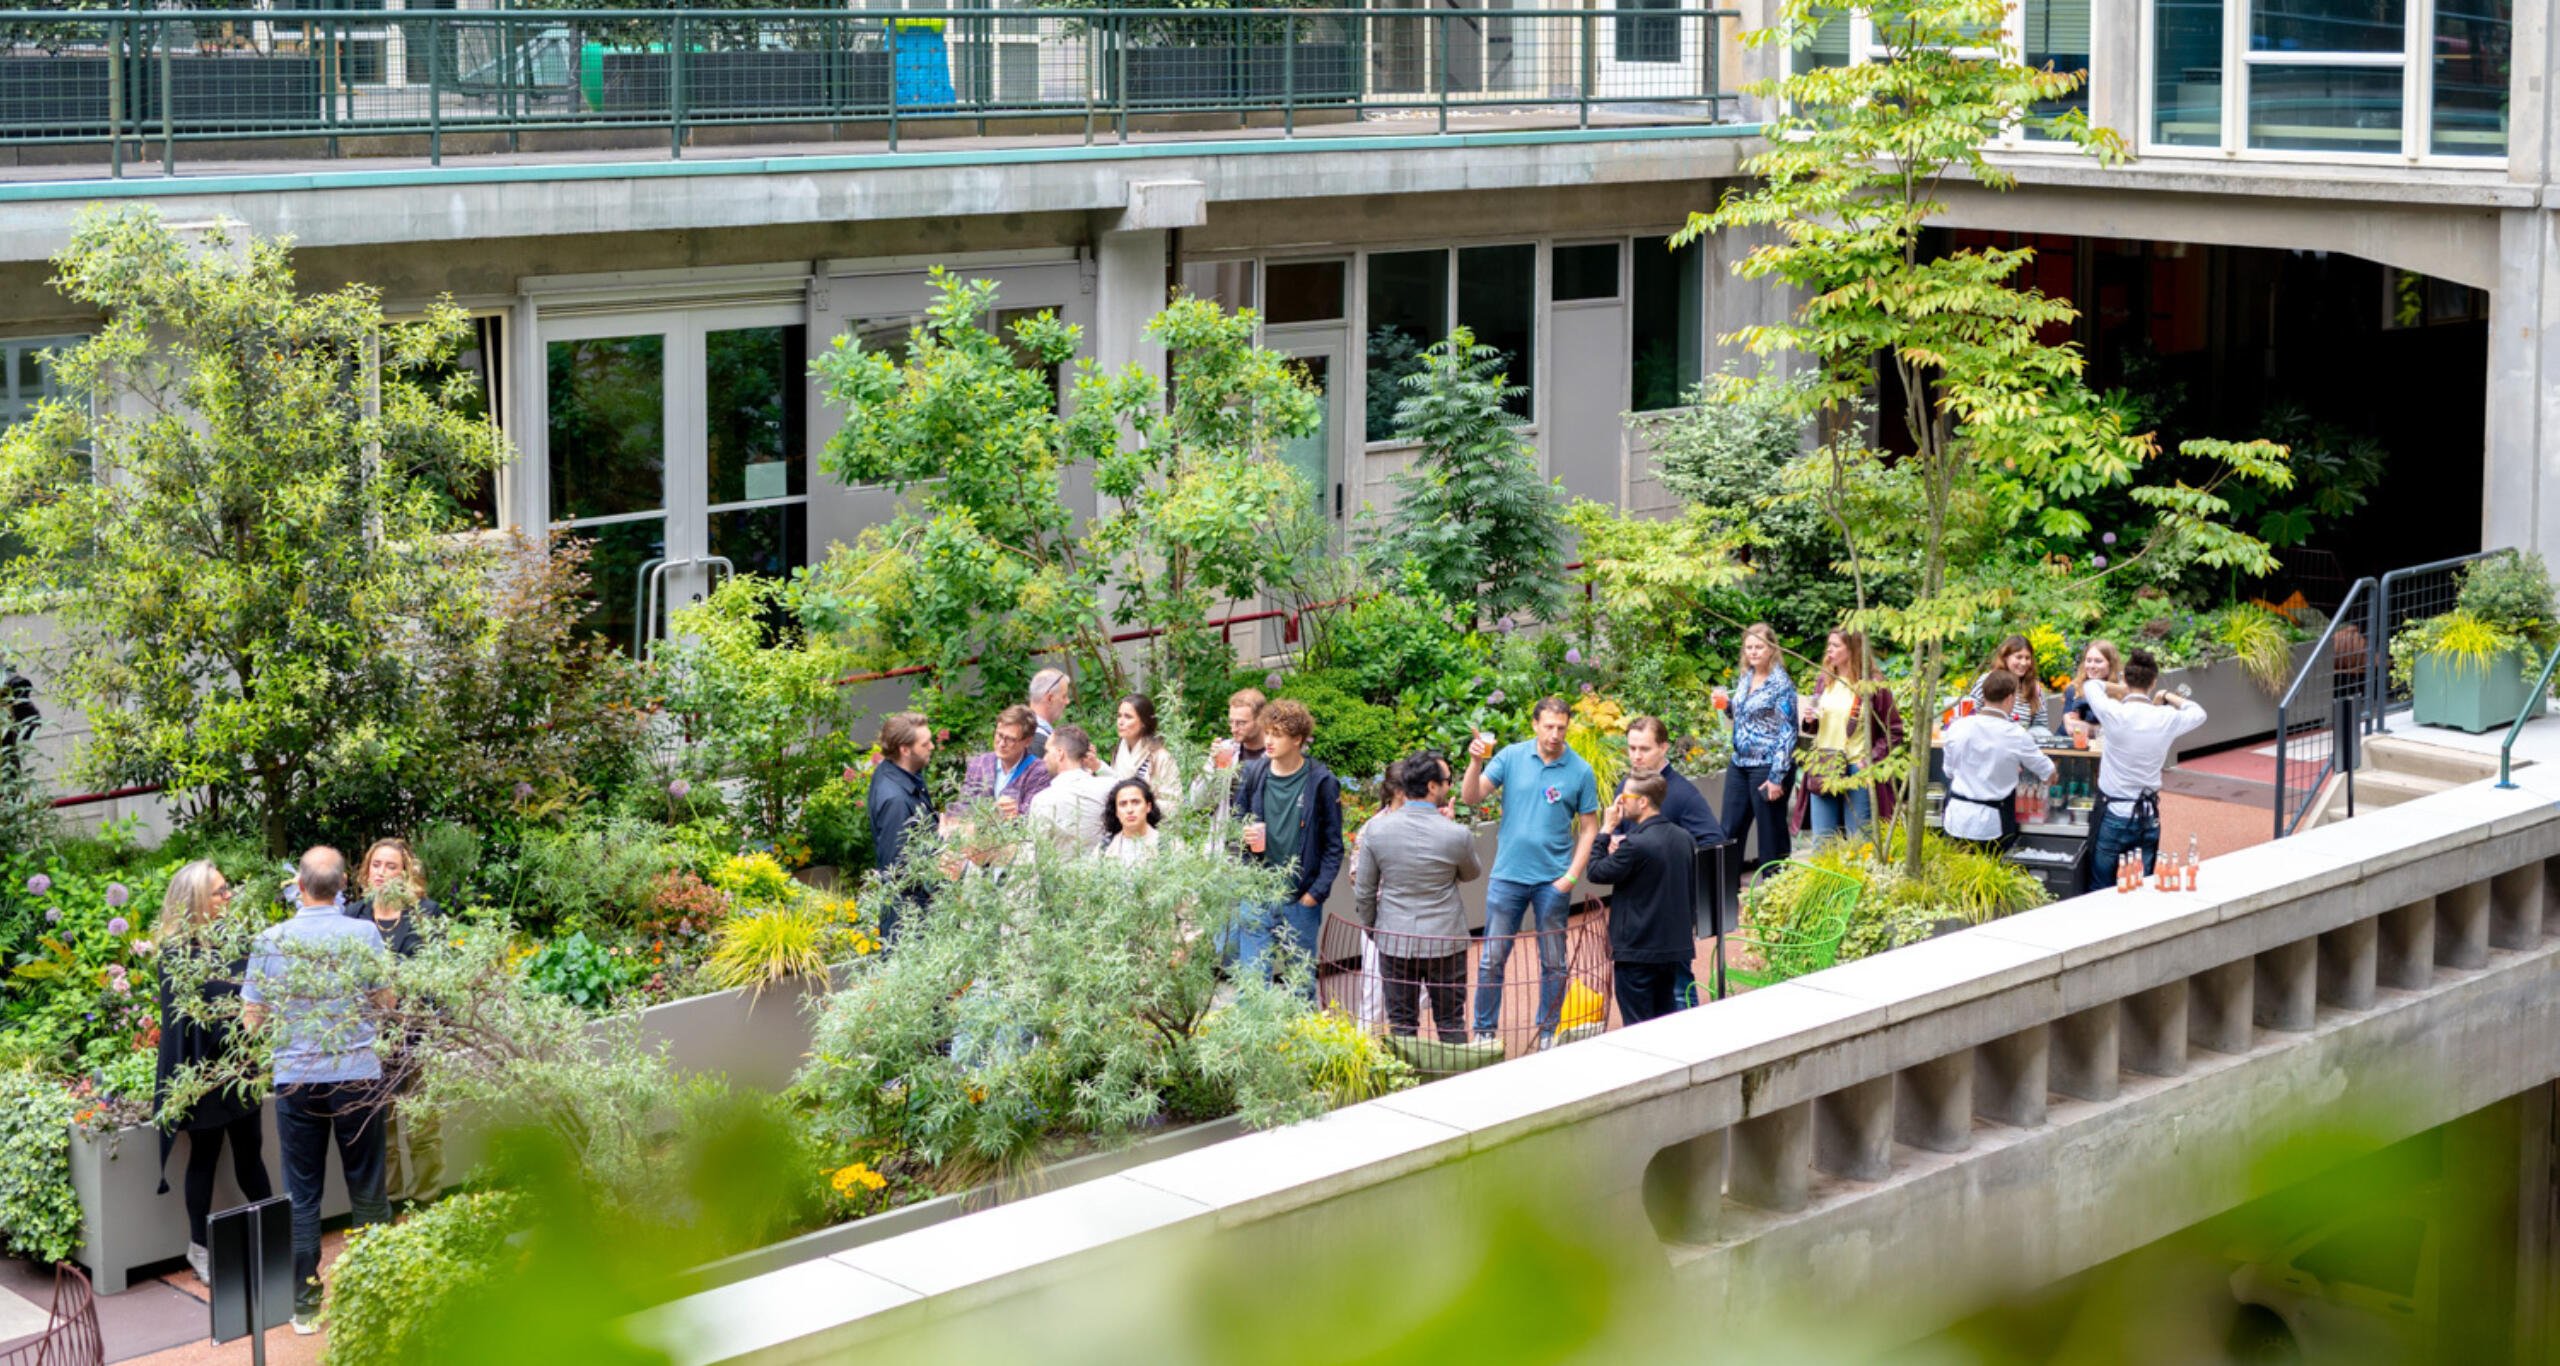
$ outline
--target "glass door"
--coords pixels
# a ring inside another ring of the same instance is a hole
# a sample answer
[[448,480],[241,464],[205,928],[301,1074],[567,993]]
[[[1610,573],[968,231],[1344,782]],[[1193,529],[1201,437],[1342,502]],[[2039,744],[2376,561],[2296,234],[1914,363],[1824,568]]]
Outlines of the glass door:
[[610,641],[636,653],[645,649],[654,616],[646,602],[650,581],[669,559],[668,361],[673,319],[616,318],[544,325],[548,519],[553,535],[582,537],[592,546],[586,567],[594,603],[587,621]]

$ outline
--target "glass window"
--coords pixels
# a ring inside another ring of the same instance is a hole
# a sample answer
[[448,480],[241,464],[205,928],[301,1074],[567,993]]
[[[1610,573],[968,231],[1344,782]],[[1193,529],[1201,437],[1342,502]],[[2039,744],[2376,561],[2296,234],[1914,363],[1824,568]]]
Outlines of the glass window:
[[1793,58],[1799,66],[1808,69],[1822,67],[1845,67],[1851,64],[1854,23],[1850,15],[1843,11],[1826,8],[1810,47]]
[[1616,0],[1615,9],[1618,16],[1613,22],[1614,57],[1618,62],[1675,63],[1681,61],[1680,17],[1647,17],[1638,12],[1649,10],[1676,10],[1680,0]]
[[[1449,253],[1444,249],[1370,254],[1366,270],[1367,356],[1365,439],[1372,442],[1394,439],[1394,413],[1405,392],[1400,380],[1420,369],[1422,351],[1445,337],[1449,324]],[[1278,297],[1278,270],[1273,271],[1275,304]]]
[[638,648],[637,625],[645,594],[644,565],[665,555],[665,519],[658,516],[570,529],[558,534],[588,540],[592,551],[585,567],[590,581],[588,596],[592,599],[583,623],[617,648],[628,650]]
[[1328,261],[1273,263],[1265,271],[1268,299],[1264,316],[1267,324],[1313,323],[1342,320],[1344,313],[1347,261]]
[[2256,64],[2250,70],[2248,146],[2260,149],[2379,153],[2398,153],[2402,147],[2403,77],[2398,67]]
[[[557,341],[547,343],[550,515],[554,522],[655,511],[663,505],[665,458],[664,401],[664,337],[649,335]],[[610,593],[601,574],[597,576],[600,592]]]
[[[469,415],[503,428],[504,396],[502,389],[503,320],[495,316],[472,317],[470,339],[449,361],[414,378],[432,393],[442,393],[444,384],[457,374],[465,380],[465,393],[455,406]],[[486,527],[502,524],[497,501],[496,473],[491,470],[465,486],[449,490],[458,508],[476,525]]]
[[[2067,73],[2088,71],[2090,62],[2090,0],[2023,0],[2023,50],[2025,65]],[[2088,107],[2089,88],[2086,80],[2062,99],[2037,103],[2035,113],[2048,119],[2076,109],[2085,113]],[[2029,137],[2042,136],[2030,129]]]
[[[51,368],[42,360],[42,353],[49,349],[77,347],[83,339],[79,337],[44,337],[0,340],[0,433],[30,416],[45,399],[60,396]],[[0,561],[23,554],[24,545],[4,530],[0,530]]]
[[2166,145],[2215,147],[2222,143],[2224,0],[2158,0],[2154,13],[2153,140]]
[[1671,251],[1658,239],[1637,239],[1633,245],[1631,317],[1631,409],[1648,412],[1678,406],[1703,375],[1703,296],[1700,249],[1696,244]]
[[1254,306],[1254,261],[1235,261],[1187,262],[1181,268],[1182,287],[1193,296],[1218,303],[1223,309],[1231,313]]
[[1536,246],[1529,244],[1462,248],[1458,254],[1457,324],[1471,328],[1479,344],[1496,347],[1503,353],[1506,381],[1519,390],[1505,402],[1513,413],[1525,419],[1533,414],[1534,326],[1536,299],[1534,288]]
[[1557,302],[1615,299],[1619,294],[1619,246],[1615,243],[1590,245],[1558,246],[1552,252],[1552,298]]
[[2404,0],[2251,0],[2250,47],[2255,52],[2283,52],[2396,53],[2403,49],[2406,39]]
[[707,502],[713,506],[801,497],[806,494],[805,329],[797,325],[718,330],[704,335]]
[[2437,0],[2433,54],[2433,85],[2431,150],[2438,155],[2504,156],[2512,76],[2512,0]]

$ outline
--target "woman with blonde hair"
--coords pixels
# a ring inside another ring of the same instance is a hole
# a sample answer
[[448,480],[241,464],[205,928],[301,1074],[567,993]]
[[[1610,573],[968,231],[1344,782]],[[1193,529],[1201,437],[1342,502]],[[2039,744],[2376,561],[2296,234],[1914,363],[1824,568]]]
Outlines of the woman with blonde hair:
[[408,958],[424,943],[419,923],[422,917],[431,917],[437,912],[434,902],[426,896],[425,868],[402,839],[386,838],[375,841],[354,871],[354,890],[363,895],[348,904],[345,912],[350,918],[369,919],[377,928],[386,946],[396,955]]
[[[154,1097],[155,1111],[164,1108],[172,1082],[189,1066],[213,1067],[221,1063],[230,1048],[229,1025],[221,1019],[190,1019],[173,998],[172,979],[204,972],[197,993],[205,1003],[236,996],[246,971],[245,954],[220,971],[204,971],[214,948],[209,930],[230,905],[231,887],[211,861],[197,860],[182,867],[171,877],[152,939],[160,958],[158,993],[159,1024]],[[188,1262],[200,1278],[209,1279],[205,1239],[220,1157],[226,1142],[231,1150],[235,1180],[242,1198],[253,1203],[273,1194],[263,1154],[262,1100],[227,1086],[206,1093],[191,1104],[182,1118],[161,1128],[162,1193],[166,1193],[165,1169],[180,1131],[189,1135],[190,1148],[182,1184],[189,1234]]]
[[2076,733],[2097,731],[2100,726],[2086,699],[2093,687],[2121,679],[2122,659],[2118,649],[2110,640],[2092,640],[2085,649],[2078,669],[2063,696],[2063,710],[2065,721]]
[[1807,758],[1793,813],[1795,827],[1818,839],[1839,835],[1855,837],[1874,820],[1890,821],[1892,812],[1890,787],[1848,786],[1843,784],[1888,757],[1902,737],[1897,701],[1877,672],[1864,633],[1834,629],[1827,638],[1823,664],[1812,693],[1800,700],[1801,717],[1811,728],[1812,754]]
[[1773,628],[1761,621],[1745,628],[1737,677],[1733,690],[1715,689],[1714,700],[1719,709],[1730,710],[1733,758],[1727,774],[1722,813],[1726,835],[1739,849],[1756,824],[1761,835],[1754,864],[1789,856],[1789,839],[1785,801],[1790,782],[1799,711],[1797,693],[1784,665]]
[[2008,707],[2007,717],[2023,726],[2034,726],[2041,718],[2043,697],[2034,647],[2024,635],[2012,634],[2003,639],[1965,696],[1978,705],[1983,701],[1983,682],[1995,671],[2006,671],[2017,679],[2017,690]]

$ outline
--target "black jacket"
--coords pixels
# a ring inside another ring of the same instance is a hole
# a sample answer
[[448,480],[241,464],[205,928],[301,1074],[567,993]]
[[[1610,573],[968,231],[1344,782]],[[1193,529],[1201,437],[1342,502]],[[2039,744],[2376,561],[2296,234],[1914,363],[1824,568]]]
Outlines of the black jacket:
[[[1668,765],[1661,771],[1667,785],[1661,815],[1689,832],[1698,847],[1703,848],[1725,842],[1726,836],[1721,821],[1691,780]],[[1613,827],[1600,833],[1601,848],[1610,835],[1632,831]],[[1622,776],[1617,795],[1622,795],[1633,774]]]
[[[171,979],[180,964],[165,959],[157,988],[159,1023],[153,1102],[155,1111],[163,1105],[177,1072],[191,1064],[218,1062],[228,1049],[229,1029],[219,1022],[189,1020],[180,1014],[172,998]],[[226,1086],[199,1097],[177,1124],[160,1132],[160,1159],[164,1170],[178,1130],[197,1131],[221,1128],[258,1111],[261,1102]],[[207,1002],[237,995],[248,965],[243,957],[203,982],[200,994]],[[182,948],[171,948],[171,956],[187,952]]]
[[[1311,897],[1318,906],[1326,901],[1342,864],[1343,844],[1341,795],[1338,781],[1325,764],[1310,757],[1305,760],[1309,773],[1301,794],[1301,846],[1294,854],[1296,871],[1290,897]],[[1271,761],[1266,757],[1243,764],[1229,800],[1230,812],[1269,820],[1263,805]],[[1268,849],[1259,861],[1277,865],[1284,851]]]
[[1612,960],[1633,963],[1681,963],[1695,957],[1693,889],[1696,842],[1687,831],[1667,817],[1657,814],[1626,834],[1617,848],[1592,860],[1587,875],[1592,881],[1610,885],[1608,921]]
[[922,775],[909,772],[893,760],[883,757],[874,769],[866,802],[876,868],[883,870],[894,868],[904,855],[906,843],[919,817],[930,818],[935,810]]
[[[411,908],[385,937],[385,945],[394,955],[405,958],[413,956],[423,944],[427,929],[422,927],[424,922],[437,914],[436,903],[427,897]],[[366,898],[348,905],[344,911],[348,917],[374,923],[370,899]]]

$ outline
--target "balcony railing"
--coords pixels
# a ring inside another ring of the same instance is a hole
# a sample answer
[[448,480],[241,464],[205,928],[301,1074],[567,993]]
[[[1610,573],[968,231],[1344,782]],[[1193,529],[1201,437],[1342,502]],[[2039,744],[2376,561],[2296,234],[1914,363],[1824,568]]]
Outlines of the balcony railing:
[[913,125],[1012,121],[1015,131],[1125,140],[1138,128],[1258,125],[1284,134],[1391,114],[1445,132],[1452,114],[1534,110],[1587,127],[1596,113],[1719,121],[1739,116],[1722,74],[1732,9],[1101,9],[1041,8],[931,10],[444,10],[207,8],[120,12],[0,11],[0,149],[89,143],[121,174],[128,160],[157,159],[173,173],[182,150],[241,155],[245,144],[297,141],[313,156],[455,154],[628,143],[633,130],[660,133],[675,157],[716,129],[820,124],[836,140],[884,140],[892,151]]

